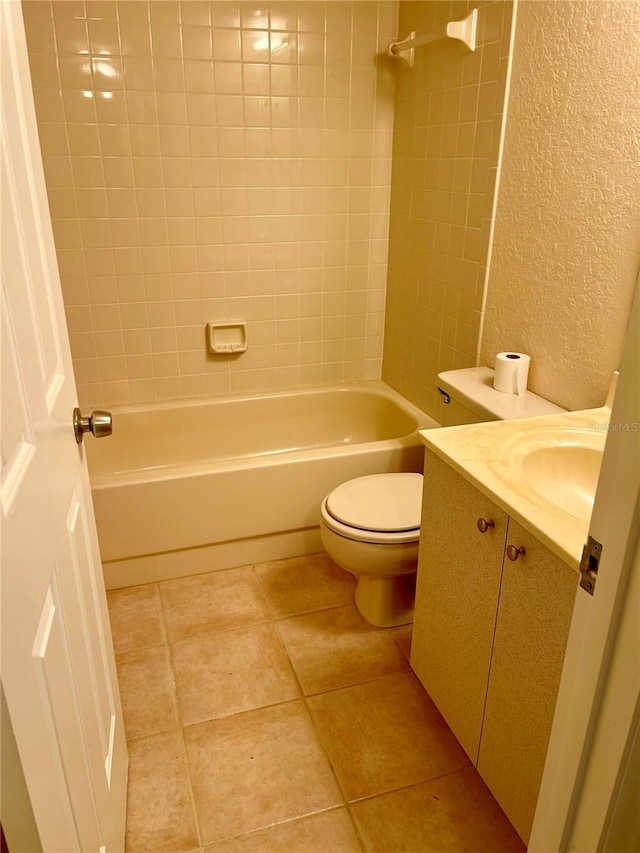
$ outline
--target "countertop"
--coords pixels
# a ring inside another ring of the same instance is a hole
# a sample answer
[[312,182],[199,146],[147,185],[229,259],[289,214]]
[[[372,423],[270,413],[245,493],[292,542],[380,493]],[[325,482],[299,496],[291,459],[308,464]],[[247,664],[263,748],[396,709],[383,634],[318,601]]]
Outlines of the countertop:
[[604,448],[611,409],[606,406],[596,409],[519,419],[423,430],[419,432],[428,450],[436,454],[525,528],[570,566],[578,571],[583,548],[587,539],[590,517],[579,519],[550,503],[530,488],[521,471],[520,462],[524,448],[553,442],[558,436],[557,430],[578,430],[593,447]]

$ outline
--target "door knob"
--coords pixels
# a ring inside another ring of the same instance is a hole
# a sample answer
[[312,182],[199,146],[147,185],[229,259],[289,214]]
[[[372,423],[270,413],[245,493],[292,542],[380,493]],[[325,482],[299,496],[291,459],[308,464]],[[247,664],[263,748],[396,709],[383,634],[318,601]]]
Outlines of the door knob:
[[91,415],[87,417],[83,417],[79,408],[75,408],[73,412],[73,424],[75,437],[78,444],[82,443],[85,432],[91,432],[97,438],[108,436],[112,434],[112,417],[110,412],[98,410],[93,411]]
[[478,530],[482,533],[486,533],[489,528],[493,528],[495,526],[495,522],[490,519],[488,520],[482,517],[477,520],[477,526]]

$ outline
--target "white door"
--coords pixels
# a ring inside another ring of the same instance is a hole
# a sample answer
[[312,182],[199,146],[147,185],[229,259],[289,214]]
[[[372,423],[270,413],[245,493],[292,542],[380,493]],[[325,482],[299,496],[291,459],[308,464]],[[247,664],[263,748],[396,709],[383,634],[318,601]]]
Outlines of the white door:
[[1,327],[2,378],[0,507],[2,519],[1,678],[38,830],[44,851],[116,851],[123,848],[127,757],[103,580],[83,447],[76,444],[71,422],[76,395],[39,147],[20,4],[14,0],[0,3],[1,107],[1,260],[2,282]]

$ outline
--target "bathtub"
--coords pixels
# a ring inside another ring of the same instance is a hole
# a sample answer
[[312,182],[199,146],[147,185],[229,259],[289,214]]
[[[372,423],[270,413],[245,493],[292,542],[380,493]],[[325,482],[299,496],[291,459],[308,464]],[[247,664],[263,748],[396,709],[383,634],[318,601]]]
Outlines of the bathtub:
[[423,446],[417,431],[438,424],[380,381],[356,385],[239,397],[113,408],[113,434],[107,441],[85,441],[107,588],[115,588],[320,551],[319,510],[322,498],[340,483],[357,476],[388,471],[423,471]]

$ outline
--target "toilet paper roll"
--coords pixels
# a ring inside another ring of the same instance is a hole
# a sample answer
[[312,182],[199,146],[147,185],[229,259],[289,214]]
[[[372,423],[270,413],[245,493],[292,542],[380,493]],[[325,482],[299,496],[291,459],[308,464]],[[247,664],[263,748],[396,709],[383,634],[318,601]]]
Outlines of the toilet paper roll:
[[522,395],[526,393],[528,374],[531,360],[529,356],[523,353],[507,352],[497,353],[494,372],[494,388],[503,393]]

